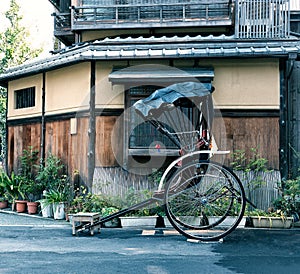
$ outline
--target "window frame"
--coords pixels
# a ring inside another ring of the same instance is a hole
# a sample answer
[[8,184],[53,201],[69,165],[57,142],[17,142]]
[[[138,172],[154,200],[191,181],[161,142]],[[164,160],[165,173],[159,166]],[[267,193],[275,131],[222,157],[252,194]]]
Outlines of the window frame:
[[36,86],[32,86],[30,87],[14,90],[14,109],[18,110],[32,108],[36,106]]

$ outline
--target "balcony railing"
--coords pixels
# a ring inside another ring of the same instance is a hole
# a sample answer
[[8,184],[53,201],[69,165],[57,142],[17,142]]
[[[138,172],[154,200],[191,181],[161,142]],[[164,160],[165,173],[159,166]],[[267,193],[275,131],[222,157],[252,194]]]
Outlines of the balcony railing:
[[226,25],[232,25],[232,18],[233,10],[230,0],[191,0],[187,1],[169,0],[130,0],[120,1],[98,1],[102,5],[84,5],[96,1],[82,1],[83,6],[76,6],[72,8],[72,27],[74,30],[81,29],[88,29],[97,26],[101,28],[133,28],[162,27],[183,26],[196,26],[203,25],[207,26]]
[[289,4],[290,0],[236,0],[236,10],[235,14],[236,18],[235,27],[236,25],[235,34],[237,38],[266,38],[270,39],[275,38],[287,38],[290,34],[290,13]]
[[73,7],[68,12],[55,14],[55,34],[63,39],[64,33],[69,36],[72,31],[93,30],[143,28],[202,27],[217,27],[221,26],[230,27],[228,31],[234,30],[236,38],[247,39],[278,39],[290,37],[290,0],[72,0]]
[[51,14],[54,16],[54,35],[66,45],[70,45],[74,43],[75,41],[75,35],[72,31],[71,26],[71,14],[70,12],[68,13],[55,13]]

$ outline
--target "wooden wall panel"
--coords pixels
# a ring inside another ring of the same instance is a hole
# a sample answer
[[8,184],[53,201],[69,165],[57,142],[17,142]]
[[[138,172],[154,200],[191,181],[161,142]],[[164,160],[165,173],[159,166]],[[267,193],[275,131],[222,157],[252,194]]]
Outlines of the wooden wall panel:
[[85,182],[87,179],[87,172],[88,138],[88,133],[89,119],[87,118],[77,118],[77,133],[72,135],[71,136],[69,146],[70,153],[69,158],[69,166],[70,174],[73,174],[75,170],[79,171],[79,174],[81,178],[81,180]]
[[[220,118],[214,119],[214,135],[219,149],[232,151],[245,149],[249,155],[250,148],[257,148],[261,156],[268,159],[270,168],[279,169],[279,127],[278,118],[274,117],[223,117],[221,122]],[[58,156],[67,166],[69,175],[73,176],[73,171],[78,170],[82,181],[87,182],[88,136],[89,119],[88,117],[77,118],[77,134],[70,135],[70,119],[46,123],[46,141],[45,145],[46,151]],[[19,166],[18,160],[23,150],[31,146],[39,150],[41,141],[41,125],[37,123],[35,124],[8,126],[8,165],[9,171],[13,170],[16,172]],[[98,116],[96,119],[96,144],[95,148],[96,158],[95,167],[111,167],[117,165],[112,149],[112,145],[111,134],[117,120],[117,116]],[[114,142],[121,144],[123,143],[122,134]],[[230,155],[227,155],[225,162],[226,166],[231,162]],[[220,127],[221,123],[226,127]]]
[[[112,146],[112,139],[111,141],[112,131],[114,126],[116,122],[117,117],[113,116],[102,116],[96,118],[96,144],[95,148],[96,152],[96,158],[95,165],[99,167],[116,166],[116,161],[113,153]],[[118,142],[122,142],[122,138],[120,138]]]
[[[275,169],[279,169],[279,118],[275,117],[223,117],[223,123],[218,117],[214,122],[214,134],[217,143],[220,150],[230,150],[231,152],[238,150],[245,150],[247,154],[245,155],[249,158],[251,154],[250,151],[251,148],[257,148],[259,154],[268,160],[269,167]],[[219,130],[221,122],[225,125],[225,134]],[[227,155],[225,163],[227,165],[231,163],[230,155]]]
[[50,153],[56,156],[61,159],[64,164],[67,165],[68,163],[69,150],[68,148],[70,132],[70,121],[69,119],[67,120],[63,120],[59,121],[49,122],[46,123],[45,144],[45,148],[46,158],[49,153]]
[[8,171],[10,172],[12,171],[17,172],[20,166],[19,159],[23,152],[23,150],[27,150],[29,146],[32,146],[34,150],[40,150],[41,139],[41,126],[38,122],[34,124],[30,124],[13,126],[8,126],[8,137],[7,142],[8,148],[7,146],[8,152]]

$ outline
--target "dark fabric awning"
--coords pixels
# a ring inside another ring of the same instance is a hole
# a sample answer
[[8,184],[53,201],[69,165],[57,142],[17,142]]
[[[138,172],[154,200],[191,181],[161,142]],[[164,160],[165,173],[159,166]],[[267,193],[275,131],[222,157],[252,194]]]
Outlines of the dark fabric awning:
[[211,82],[214,76],[214,72],[213,68],[183,68],[181,69],[167,66],[157,65],[152,65],[141,65],[129,67],[121,69],[115,69],[111,72],[109,76],[109,80],[114,84],[137,84],[144,83],[151,84],[168,83],[172,83],[194,81],[200,80],[202,82]]
[[168,86],[168,87],[157,90],[148,97],[144,99],[137,101],[132,107],[141,115],[146,118],[153,116],[158,116],[158,113],[161,113],[163,108],[167,107],[171,104],[176,106],[180,101],[180,105],[189,104],[194,100],[196,100],[202,97],[210,95],[214,90],[210,83],[208,84],[196,82],[182,82],[184,83],[179,83]]

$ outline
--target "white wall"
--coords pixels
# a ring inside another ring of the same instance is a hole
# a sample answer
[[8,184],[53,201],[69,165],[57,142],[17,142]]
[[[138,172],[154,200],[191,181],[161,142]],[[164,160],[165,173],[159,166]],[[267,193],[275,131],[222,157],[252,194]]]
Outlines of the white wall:
[[300,12],[300,0],[290,0],[290,10],[299,10]]

